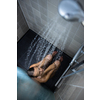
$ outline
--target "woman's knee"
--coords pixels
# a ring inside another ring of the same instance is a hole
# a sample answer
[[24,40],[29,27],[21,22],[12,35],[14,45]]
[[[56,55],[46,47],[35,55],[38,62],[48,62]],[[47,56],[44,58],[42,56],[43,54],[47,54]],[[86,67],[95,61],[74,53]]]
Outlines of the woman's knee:
[[61,65],[61,62],[58,60],[57,60],[54,62],[57,67]]
[[49,60],[52,60],[53,56],[50,54],[45,57],[45,58]]

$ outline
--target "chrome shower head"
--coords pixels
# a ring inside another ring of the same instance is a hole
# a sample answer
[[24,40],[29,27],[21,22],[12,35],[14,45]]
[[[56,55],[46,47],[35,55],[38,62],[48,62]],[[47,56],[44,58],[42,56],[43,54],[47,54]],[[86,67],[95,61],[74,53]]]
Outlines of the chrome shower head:
[[65,19],[69,21],[76,21],[83,22],[84,20],[84,13],[81,7],[78,3],[77,1],[73,0],[62,0],[59,5],[58,10],[60,15]]

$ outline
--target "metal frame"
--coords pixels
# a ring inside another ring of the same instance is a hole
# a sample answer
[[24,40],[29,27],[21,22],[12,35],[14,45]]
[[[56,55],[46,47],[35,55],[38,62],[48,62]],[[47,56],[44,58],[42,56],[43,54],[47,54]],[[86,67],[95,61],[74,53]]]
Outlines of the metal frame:
[[81,69],[70,74],[64,76],[61,78],[65,78],[73,75],[80,72],[84,71],[84,67],[83,69]]
[[[61,84],[62,79],[77,73],[85,70],[84,69],[84,68],[80,70],[77,71],[65,76],[65,75],[75,61],[78,65],[80,63],[75,60],[79,58],[80,58],[80,54],[84,54],[84,52],[82,50],[84,47],[83,43],[82,45],[79,49],[75,55],[67,68],[61,76],[57,82],[56,81],[55,87],[59,87]],[[84,63],[84,62],[83,61],[83,63]],[[59,83],[60,83],[60,84],[59,85]]]

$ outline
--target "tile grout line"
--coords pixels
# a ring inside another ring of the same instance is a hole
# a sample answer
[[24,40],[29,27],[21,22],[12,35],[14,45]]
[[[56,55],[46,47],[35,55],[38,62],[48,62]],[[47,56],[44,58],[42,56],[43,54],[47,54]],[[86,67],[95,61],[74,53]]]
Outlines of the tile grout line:
[[[40,8],[39,1],[37,0],[38,3],[37,3],[39,10],[39,15],[40,13]],[[42,19],[40,14],[40,16],[41,21]],[[41,22],[42,24],[42,21]]]
[[49,3],[55,7],[56,9],[57,7],[49,1],[47,0],[48,2]]
[[69,42],[67,40],[71,29],[73,25],[71,23],[71,26],[67,33],[66,38],[67,36],[66,43]]
[[[75,33],[71,42],[73,41],[76,34],[81,24],[80,24],[77,29]],[[75,45],[75,47],[76,47],[76,46]]]
[[[62,96],[65,92],[65,89],[62,94]],[[68,89],[68,88],[69,87],[65,88]],[[62,85],[63,85],[63,84],[62,83]]]
[[75,100],[77,100],[78,96],[79,96],[83,89],[81,90],[80,91],[76,97]]
[[24,17],[28,27],[29,29],[29,25],[24,13],[24,10],[23,12],[22,7],[19,1],[19,0],[18,1],[19,5]]
[[80,24],[77,29],[73,38],[74,38],[81,24]]
[[60,98],[62,100],[62,99],[59,93],[57,92],[56,92]]

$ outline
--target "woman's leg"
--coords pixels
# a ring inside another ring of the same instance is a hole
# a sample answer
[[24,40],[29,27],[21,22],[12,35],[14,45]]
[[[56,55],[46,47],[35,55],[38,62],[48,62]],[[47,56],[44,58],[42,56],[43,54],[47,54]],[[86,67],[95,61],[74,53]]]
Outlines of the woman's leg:
[[51,62],[53,58],[57,53],[57,51],[54,51],[53,53],[46,56],[40,63],[38,67],[44,67],[42,66],[47,67],[50,62]]
[[40,65],[41,61],[40,62],[33,64],[28,68],[36,67]]
[[57,60],[53,63],[55,63],[56,67],[50,77],[51,78],[54,76],[59,67],[60,67],[61,63],[59,60]]
[[60,66],[63,59],[63,57],[60,57],[60,59],[55,61],[52,65],[51,64],[47,70],[46,69],[45,75],[41,78],[45,84],[45,82],[46,82],[55,75],[55,73],[58,69]]
[[58,69],[61,64],[62,60],[63,62],[63,57],[60,57],[59,60],[57,60],[52,64],[44,71],[43,75],[47,74],[50,70],[55,69],[55,71]]
[[[54,63],[49,66],[45,72],[45,74],[40,78],[33,78],[40,83],[44,83],[48,81],[49,79],[49,78],[53,77],[53,76],[61,64],[61,62],[63,59],[61,56],[60,59],[55,61]],[[55,68],[55,66],[56,66],[56,67]]]
[[31,65],[29,68],[36,67],[41,67],[46,66],[51,62],[52,58],[56,55],[57,51],[52,52],[54,53],[48,55],[41,61],[37,63]]
[[49,71],[47,75],[45,75],[41,78],[32,78],[35,80],[40,83],[44,83],[47,82],[54,70],[54,69],[50,71]]

